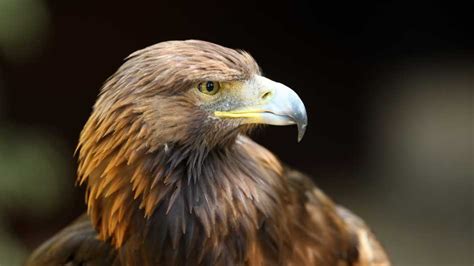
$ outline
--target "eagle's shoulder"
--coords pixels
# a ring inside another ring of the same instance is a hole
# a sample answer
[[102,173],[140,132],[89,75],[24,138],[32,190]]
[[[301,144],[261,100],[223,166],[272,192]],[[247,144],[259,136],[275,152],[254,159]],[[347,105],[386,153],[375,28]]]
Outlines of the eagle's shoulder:
[[341,206],[337,206],[337,212],[341,218],[345,221],[349,229],[356,237],[357,241],[356,243],[359,255],[356,265],[387,266],[391,265],[386,253],[380,242],[376,239],[375,235],[371,232],[370,228],[366,225],[362,219],[347,209]]
[[306,234],[304,247],[296,248],[296,252],[305,252],[304,257],[312,259],[310,262],[338,263],[336,265],[379,266],[388,266],[390,263],[382,246],[372,233],[368,226],[357,216],[343,207],[336,204],[323,192],[317,187],[309,177],[288,167],[285,167],[286,176],[288,179],[290,193],[295,199],[290,201],[290,204],[299,206],[290,206],[290,208],[295,209],[294,219],[297,228],[303,231],[302,234]]
[[113,265],[115,253],[111,247],[106,243],[98,240],[96,231],[93,228],[87,215],[82,216],[38,247],[28,259],[24,265],[28,266],[65,265],[71,266],[76,265],[93,265],[97,266],[104,265]]

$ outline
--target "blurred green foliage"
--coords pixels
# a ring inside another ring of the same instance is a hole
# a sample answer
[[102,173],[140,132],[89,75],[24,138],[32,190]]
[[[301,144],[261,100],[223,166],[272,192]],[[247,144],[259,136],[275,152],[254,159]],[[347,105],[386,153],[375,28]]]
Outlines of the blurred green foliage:
[[0,126],[0,265],[20,265],[29,251],[26,248],[12,232],[6,219],[6,211],[13,211],[27,214],[31,218],[47,215],[58,209],[63,203],[68,201],[72,187],[72,180],[68,179],[68,167],[70,160],[66,157],[63,146],[60,140],[39,130],[30,128],[17,128]]
[[21,62],[29,58],[33,55],[38,53],[44,45],[48,35],[50,22],[48,10],[42,0],[0,0],[0,47],[3,51],[3,54],[12,62]]
[[10,207],[19,208],[27,208],[31,213],[47,211],[51,209],[55,209],[60,202],[61,196],[65,182],[62,178],[64,176],[68,160],[62,159],[63,155],[58,150],[57,145],[52,138],[43,134],[38,132],[25,130],[25,131],[11,129],[7,130],[0,130],[0,171],[1,175],[0,182],[0,208]]

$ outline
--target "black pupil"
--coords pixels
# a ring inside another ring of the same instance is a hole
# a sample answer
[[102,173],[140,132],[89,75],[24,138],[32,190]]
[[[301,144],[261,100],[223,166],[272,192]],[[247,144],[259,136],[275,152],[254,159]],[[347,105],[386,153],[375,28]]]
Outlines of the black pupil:
[[210,81],[209,80],[206,84],[206,89],[209,93],[210,92],[214,90],[214,83]]

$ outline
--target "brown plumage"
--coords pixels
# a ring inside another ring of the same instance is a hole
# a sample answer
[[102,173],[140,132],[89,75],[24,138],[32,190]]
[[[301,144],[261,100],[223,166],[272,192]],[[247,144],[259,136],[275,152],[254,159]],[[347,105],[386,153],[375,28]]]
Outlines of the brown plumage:
[[[300,119],[289,113],[285,116],[269,109],[257,114],[241,110],[249,106],[263,108],[261,103],[273,105],[279,91],[288,91],[286,87],[260,93],[261,84],[276,84],[260,76],[259,67],[249,54],[201,41],[163,42],[133,53],[114,75],[105,83],[93,111],[82,132],[77,150],[79,159],[78,183],[86,186],[87,214],[82,217],[38,248],[27,261],[27,265],[390,265],[380,245],[362,221],[350,212],[336,205],[328,198],[305,176],[285,166],[270,152],[245,136],[257,123],[272,124],[288,124]],[[206,81],[212,81],[221,91],[199,93]]]

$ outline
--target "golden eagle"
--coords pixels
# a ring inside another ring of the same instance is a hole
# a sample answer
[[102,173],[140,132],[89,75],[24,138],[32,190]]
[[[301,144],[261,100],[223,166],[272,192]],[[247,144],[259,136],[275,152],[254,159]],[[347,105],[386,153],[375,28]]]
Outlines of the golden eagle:
[[358,217],[342,207],[336,205],[304,175],[283,165],[273,154],[247,137],[248,132],[258,124],[283,125],[297,124],[299,140],[303,137],[307,122],[305,107],[296,93],[286,86],[262,76],[258,65],[248,53],[197,40],[162,42],[131,54],[123,65],[104,84],[92,113],[81,134],[77,149],[79,164],[77,182],[86,185],[87,213],[40,246],[27,261],[27,265],[311,265],[390,265],[385,252],[368,228]]

